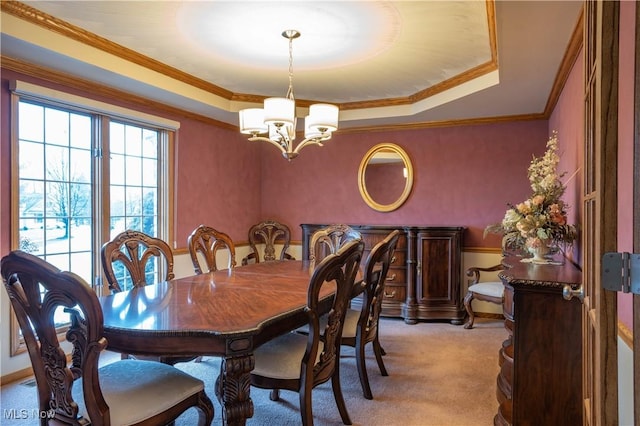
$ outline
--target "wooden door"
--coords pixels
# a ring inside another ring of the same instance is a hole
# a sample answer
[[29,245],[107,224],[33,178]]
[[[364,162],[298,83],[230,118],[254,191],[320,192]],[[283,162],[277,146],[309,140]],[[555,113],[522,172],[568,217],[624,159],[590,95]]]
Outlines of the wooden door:
[[617,156],[618,56],[619,2],[586,0],[584,13],[585,25],[584,53],[585,63],[585,117],[582,246],[583,252],[583,280],[584,300],[582,312],[583,336],[583,379],[584,425],[618,425],[617,334],[617,297],[615,292],[601,289],[601,260],[604,253],[617,251]]

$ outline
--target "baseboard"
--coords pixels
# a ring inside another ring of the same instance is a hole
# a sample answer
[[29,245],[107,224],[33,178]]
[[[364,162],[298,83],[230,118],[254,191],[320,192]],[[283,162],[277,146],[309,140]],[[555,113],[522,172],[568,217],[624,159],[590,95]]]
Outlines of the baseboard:
[[501,314],[495,313],[493,313],[474,312],[475,319],[476,318],[485,318],[502,320],[505,317]]
[[34,375],[32,367],[28,367],[21,370],[16,371],[0,377],[0,384],[3,385],[13,383],[13,382],[22,380],[26,378],[31,377]]
[[[16,381],[22,380],[26,378],[34,376],[33,368],[30,365],[29,367],[16,371],[0,377],[0,385],[3,385],[15,382]],[[67,363],[71,362],[71,354],[67,354]]]
[[618,320],[618,335],[621,339],[627,346],[633,350],[633,331],[628,327],[622,321]]

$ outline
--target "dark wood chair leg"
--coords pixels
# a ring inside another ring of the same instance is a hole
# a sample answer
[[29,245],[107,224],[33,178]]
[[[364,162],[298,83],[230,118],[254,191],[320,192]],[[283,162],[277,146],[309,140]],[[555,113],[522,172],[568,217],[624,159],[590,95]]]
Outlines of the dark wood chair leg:
[[375,356],[382,376],[388,376],[388,374],[383,361],[382,356],[384,355],[384,351],[381,346],[378,339],[376,338],[372,343]]
[[358,373],[362,388],[364,397],[369,400],[373,399],[372,393],[370,388],[366,366],[365,355],[365,350],[364,345],[359,342],[357,338],[356,343],[356,361]]
[[468,292],[465,297],[464,300],[464,305],[468,315],[468,320],[466,324],[464,326],[465,329],[471,329],[473,326],[475,317],[471,304],[472,299],[473,300],[474,296],[473,292]]
[[309,384],[308,389],[301,390],[299,394],[299,402],[302,421],[303,426],[313,426],[312,397],[311,392],[312,388]]
[[352,423],[349,416],[343,396],[341,388],[339,373],[339,367],[336,367],[336,371],[332,377],[332,386],[335,400],[344,425],[351,425]]
[[[198,425],[209,425],[213,422],[214,414],[214,407],[212,402],[203,390],[199,395],[199,401],[197,406],[198,416]],[[174,424],[176,422],[171,422]]]
[[271,401],[278,401],[279,399],[279,389],[272,389],[269,396]]

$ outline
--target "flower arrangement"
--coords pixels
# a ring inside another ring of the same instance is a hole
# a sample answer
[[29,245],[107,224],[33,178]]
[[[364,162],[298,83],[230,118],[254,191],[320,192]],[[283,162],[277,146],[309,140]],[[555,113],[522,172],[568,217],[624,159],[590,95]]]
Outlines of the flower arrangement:
[[534,157],[528,169],[528,176],[533,193],[530,198],[521,203],[515,205],[509,204],[504,217],[500,223],[487,226],[484,233],[498,233],[503,235],[502,249],[521,249],[537,248],[554,245],[560,247],[571,246],[577,237],[576,227],[567,223],[567,212],[568,207],[561,199],[566,187],[560,180],[566,173],[557,174],[557,166],[559,162],[557,134],[554,130],[546,145],[547,149],[542,157]]

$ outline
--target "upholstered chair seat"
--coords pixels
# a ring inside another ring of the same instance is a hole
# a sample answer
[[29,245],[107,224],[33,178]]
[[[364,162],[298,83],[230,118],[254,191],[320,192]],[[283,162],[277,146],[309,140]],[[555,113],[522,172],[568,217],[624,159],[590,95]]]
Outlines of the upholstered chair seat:
[[[191,376],[176,368],[163,363],[131,359],[126,359],[102,366],[98,371],[102,393],[108,406],[116,408],[110,411],[112,425],[131,425],[139,423],[151,417],[176,405],[191,395],[204,391],[204,384],[201,380]],[[78,403],[80,415],[89,419],[82,393],[82,377],[74,384],[72,393],[74,400]]]
[[503,283],[499,281],[493,282],[483,282],[473,285],[469,287],[469,291],[479,294],[498,298],[502,298],[504,291],[504,287]]
[[[300,362],[306,350],[308,341],[308,337],[304,335],[293,332],[278,337],[266,343],[258,348],[255,352],[255,366],[252,374],[271,377],[279,379],[298,379],[300,376]],[[316,362],[323,350],[323,342],[320,340]]]

